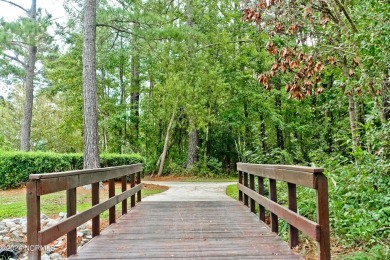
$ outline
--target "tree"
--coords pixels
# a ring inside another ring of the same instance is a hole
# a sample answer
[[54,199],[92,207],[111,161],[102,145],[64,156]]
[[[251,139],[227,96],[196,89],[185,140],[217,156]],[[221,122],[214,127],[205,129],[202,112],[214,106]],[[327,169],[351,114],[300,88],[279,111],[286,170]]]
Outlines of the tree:
[[[3,51],[3,55],[11,61],[14,61],[21,65],[25,71],[25,101],[23,118],[21,127],[20,144],[20,149],[23,151],[30,151],[30,142],[32,118],[34,91],[35,66],[37,59],[37,44],[38,28],[36,23],[37,15],[36,0],[32,0],[30,9],[28,10],[17,4],[11,1],[1,0],[2,1],[10,4],[22,10],[27,14],[28,18],[27,20],[21,20],[22,25],[20,29],[24,29],[26,32],[18,31],[13,33],[20,34],[26,33],[24,40],[20,41],[6,38],[5,44],[12,53],[11,55]],[[17,26],[7,25],[11,26],[7,26],[10,31]],[[27,54],[23,53],[23,49],[27,49]],[[24,56],[24,59],[19,57],[19,55]]]
[[[301,100],[306,97],[321,93],[331,80],[339,85],[342,93],[347,97],[351,137],[354,149],[359,148],[361,144],[362,133],[359,127],[359,112],[363,103],[361,99],[362,92],[371,93],[373,100],[381,91],[381,81],[387,77],[387,69],[373,70],[373,61],[380,64],[382,68],[388,66],[389,55],[382,55],[379,50],[389,48],[379,40],[371,40],[376,38],[383,39],[382,29],[376,28],[375,23],[379,27],[386,26],[386,11],[388,14],[388,5],[383,2],[375,4],[371,1],[363,1],[358,4],[348,1],[333,0],[329,1],[270,1],[260,0],[255,8],[248,7],[244,13],[244,20],[256,23],[259,27],[270,38],[266,49],[276,58],[269,72],[260,74],[258,80],[269,90],[272,85],[271,80],[278,73],[290,75],[286,88],[291,97]],[[386,98],[381,102],[376,102],[378,108],[381,113],[382,122],[385,122]],[[365,15],[367,8],[376,14],[375,18]],[[374,19],[381,19],[383,23],[373,22]],[[372,30],[366,31],[366,26],[373,27]],[[369,87],[368,91],[364,91],[366,83]],[[362,18],[356,20],[354,16]]]
[[95,59],[96,33],[96,0],[85,0],[84,5],[83,54],[83,86],[84,108],[84,168],[87,169],[100,168],[99,156],[98,121],[97,87],[96,78],[96,63]]

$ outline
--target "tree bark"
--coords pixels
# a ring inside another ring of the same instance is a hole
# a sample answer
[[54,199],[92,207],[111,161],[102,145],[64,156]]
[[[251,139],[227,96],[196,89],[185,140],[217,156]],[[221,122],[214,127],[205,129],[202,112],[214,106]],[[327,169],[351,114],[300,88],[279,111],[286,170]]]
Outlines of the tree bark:
[[197,153],[198,135],[197,131],[195,128],[190,131],[189,136],[188,154],[187,163],[186,169],[188,170],[196,163],[197,159]]
[[[348,96],[348,108],[350,125],[352,140],[354,149],[360,146],[360,138],[358,129],[357,124],[357,115],[356,110],[357,108],[356,103],[354,97],[354,91],[352,90]],[[347,62],[346,56],[342,54],[341,56],[342,62],[342,69],[344,77],[347,79],[350,77],[348,73]]]
[[[189,135],[188,152],[186,169],[189,170],[194,164],[197,160],[197,153],[198,135],[196,127],[194,123],[193,122],[194,120],[190,118],[189,126],[190,130]],[[193,1],[191,0],[186,0],[185,5],[186,11],[187,25],[190,29],[194,27],[193,6]],[[192,49],[193,51],[193,41],[191,41],[190,44],[190,48],[189,57],[193,56]]]
[[163,171],[165,160],[168,149],[169,140],[170,136],[170,132],[174,121],[176,109],[175,107],[174,110],[172,113],[172,115],[170,121],[168,125],[164,144],[163,151],[160,158],[160,163],[159,167],[158,176],[161,176]]
[[[32,41],[28,47],[28,63],[26,76],[25,91],[25,100],[24,113],[22,123],[20,141],[21,139],[21,151],[30,151],[30,140],[31,132],[32,116],[33,104],[34,82],[35,66],[36,60],[37,48]],[[32,2],[29,16],[31,20],[36,21],[36,0],[32,0]]]
[[96,70],[95,55],[96,33],[96,0],[84,0],[84,21],[83,38],[84,36],[83,45],[83,86],[84,108],[84,169],[100,168],[99,155],[98,128],[98,114],[97,93]]
[[[132,70],[131,93],[131,117],[133,122],[132,123],[134,127],[134,134],[135,140],[138,140],[139,132],[139,106],[140,84],[140,57],[135,47],[136,45],[136,40],[134,37],[132,43],[133,44],[132,63]],[[140,24],[136,23],[134,25],[134,29],[137,30],[139,29],[139,25]]]

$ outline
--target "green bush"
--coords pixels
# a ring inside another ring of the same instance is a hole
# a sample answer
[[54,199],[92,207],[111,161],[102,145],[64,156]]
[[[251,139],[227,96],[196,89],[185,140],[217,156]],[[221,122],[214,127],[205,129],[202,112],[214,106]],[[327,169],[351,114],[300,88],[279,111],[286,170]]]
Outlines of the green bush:
[[[0,151],[0,189],[15,188],[28,181],[29,174],[47,173],[56,172],[75,170],[83,168],[83,154],[62,154],[47,152],[6,152]],[[136,163],[143,162],[143,158],[137,154],[102,154],[100,157],[101,167],[107,167],[132,164]]]

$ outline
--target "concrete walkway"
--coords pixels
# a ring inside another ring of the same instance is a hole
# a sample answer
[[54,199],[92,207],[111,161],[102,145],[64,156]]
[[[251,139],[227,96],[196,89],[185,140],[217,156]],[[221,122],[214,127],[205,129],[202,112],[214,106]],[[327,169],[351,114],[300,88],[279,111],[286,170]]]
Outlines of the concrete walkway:
[[157,185],[168,186],[169,188],[168,190],[162,193],[144,198],[143,201],[232,201],[233,199],[226,195],[226,188],[228,185],[235,184],[235,182],[169,182],[147,181],[142,182],[148,184],[148,183]]

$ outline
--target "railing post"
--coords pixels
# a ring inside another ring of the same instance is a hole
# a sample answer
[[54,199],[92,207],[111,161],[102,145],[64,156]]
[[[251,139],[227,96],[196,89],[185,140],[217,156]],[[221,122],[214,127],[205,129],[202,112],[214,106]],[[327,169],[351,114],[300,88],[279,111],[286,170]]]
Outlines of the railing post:
[[[242,179],[243,177],[242,171],[239,171],[239,177],[238,181],[240,184],[244,184],[243,183]],[[239,201],[243,201],[243,194],[241,190],[239,190]]]
[[[135,187],[135,173],[132,173],[130,176],[130,186],[131,188]],[[131,207],[134,207],[135,205],[135,195],[132,195],[130,200],[131,202]]]
[[[244,172],[244,186],[247,187],[248,187],[248,173],[246,172]],[[248,195],[244,193],[244,205],[248,206],[249,202],[248,204]]]
[[[67,214],[68,218],[76,214],[77,208],[77,199],[76,188],[73,188],[66,191]],[[71,231],[67,233],[67,257],[68,257],[74,254],[77,254],[77,230],[76,228]]]
[[[255,185],[254,176],[253,174],[249,174],[250,181],[249,182],[250,188],[251,190],[255,190]],[[250,209],[252,213],[256,213],[255,206],[255,201],[252,197],[250,200]]]
[[[127,189],[127,176],[123,176],[121,179],[121,184],[122,192],[126,191]],[[122,215],[126,214],[127,212],[127,202],[128,200],[126,199],[122,201]]]
[[[141,172],[137,172],[137,184],[141,184]],[[141,191],[140,189],[137,193],[137,202],[141,202]]]
[[[110,179],[109,182],[109,198],[114,197],[115,195],[115,181],[114,179]],[[115,204],[113,207],[109,208],[109,224],[111,224],[115,223]]]
[[[93,218],[92,219],[92,236],[94,237],[99,235],[100,233],[100,214]],[[92,184],[92,206],[99,204],[99,182]]]
[[329,219],[328,196],[328,184],[326,176],[322,173],[317,173],[316,177],[317,185],[317,221],[320,226],[320,242],[318,243],[319,247],[319,259],[323,260],[327,260],[331,259],[330,250],[330,242]]
[[[269,179],[270,189],[270,199],[275,202],[277,202],[277,195],[276,180],[274,179]],[[278,217],[276,214],[272,213],[271,214],[271,228],[272,232],[278,233]]]
[[[264,194],[264,178],[260,176],[258,176],[258,193],[263,196]],[[264,222],[265,222],[265,208],[260,203],[259,205],[259,219]]]
[[40,222],[40,196],[37,196],[37,190],[38,180],[30,180],[27,184],[27,233],[27,243],[29,251],[28,252],[28,259],[32,260],[36,260],[41,259],[41,252],[39,246],[38,235],[38,231],[39,233],[41,227]]
[[[295,212],[297,212],[297,204],[296,189],[296,185],[292,183],[287,183],[288,187],[288,208],[291,210]],[[299,242],[298,237],[298,229],[293,226],[294,225],[289,224],[289,242],[290,248],[292,248],[297,246]]]

